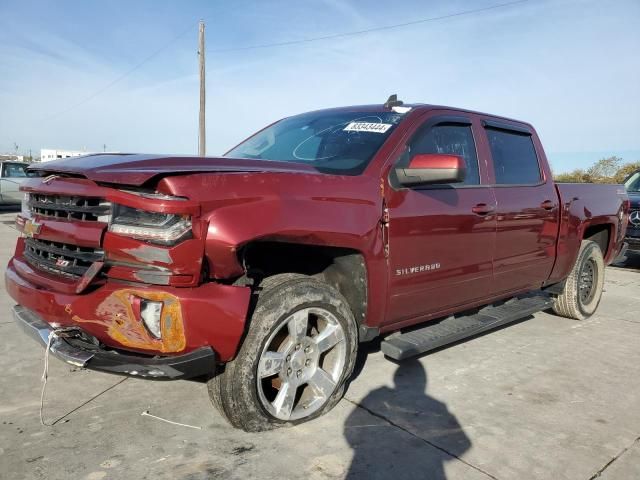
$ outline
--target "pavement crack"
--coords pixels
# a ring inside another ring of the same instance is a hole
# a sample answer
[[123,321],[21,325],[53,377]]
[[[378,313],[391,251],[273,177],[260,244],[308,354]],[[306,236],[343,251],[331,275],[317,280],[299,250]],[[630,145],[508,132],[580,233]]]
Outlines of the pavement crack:
[[472,464],[451,452],[423,438],[391,420],[388,418],[350,399],[345,396],[344,399],[355,406],[364,410],[375,417],[380,419],[392,426],[399,429],[420,441],[461,462],[471,468],[485,475],[493,480],[498,480],[498,478],[482,469]]
[[636,444],[640,442],[640,436],[634,440],[630,445],[626,447],[616,455],[607,462],[597,471],[587,480],[593,480],[599,478],[609,466],[610,466],[630,449]]

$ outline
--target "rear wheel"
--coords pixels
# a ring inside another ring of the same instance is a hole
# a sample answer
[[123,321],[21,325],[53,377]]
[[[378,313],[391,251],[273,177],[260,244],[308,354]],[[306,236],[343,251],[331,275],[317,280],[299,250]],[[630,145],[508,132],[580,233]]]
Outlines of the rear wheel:
[[553,309],[556,314],[566,317],[581,320],[588,318],[596,311],[601,298],[604,282],[605,267],[602,252],[598,244],[592,241],[584,240],[581,245],[578,257],[571,272],[566,281],[563,292],[554,299]]
[[337,290],[317,280],[300,275],[286,274],[271,277],[263,281],[248,333],[236,358],[227,364],[223,373],[210,380],[209,391],[213,404],[232,425],[247,431],[261,431],[284,425],[301,423],[321,415],[333,407],[342,397],[345,382],[352,372],[357,344],[357,331],[354,318],[345,299]]

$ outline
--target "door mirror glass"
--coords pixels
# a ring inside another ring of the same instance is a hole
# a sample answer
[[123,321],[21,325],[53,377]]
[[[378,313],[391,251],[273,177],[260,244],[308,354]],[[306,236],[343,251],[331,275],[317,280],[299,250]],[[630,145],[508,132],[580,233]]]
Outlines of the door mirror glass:
[[450,154],[416,154],[411,158],[407,167],[403,168],[396,168],[397,177],[400,183],[405,186],[415,186],[433,184],[442,184],[459,183],[464,182],[465,176],[465,162],[462,156]]

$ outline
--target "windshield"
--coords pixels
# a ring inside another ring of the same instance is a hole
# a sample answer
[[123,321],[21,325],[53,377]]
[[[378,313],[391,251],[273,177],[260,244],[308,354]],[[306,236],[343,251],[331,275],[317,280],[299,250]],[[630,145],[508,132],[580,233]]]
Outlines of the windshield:
[[362,172],[390,134],[403,118],[404,114],[393,112],[347,112],[321,111],[289,117],[278,122],[246,140],[225,154],[225,157],[229,157],[302,163],[310,165],[325,173],[357,175]]
[[626,190],[629,192],[640,192],[640,171],[638,171],[633,174],[625,183]]

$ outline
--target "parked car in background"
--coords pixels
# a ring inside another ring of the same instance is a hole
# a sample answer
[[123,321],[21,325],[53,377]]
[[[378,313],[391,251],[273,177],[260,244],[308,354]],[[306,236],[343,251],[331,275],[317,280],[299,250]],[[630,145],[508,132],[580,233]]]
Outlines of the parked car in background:
[[22,233],[6,271],[6,288],[16,304],[13,317],[22,328],[58,357],[73,365],[159,381],[208,375],[210,397],[216,409],[235,426],[252,432],[307,421],[329,411],[340,399],[353,370],[359,343],[390,334],[382,343],[382,352],[399,361],[552,308],[560,315],[581,320],[593,315],[601,299],[605,266],[620,253],[628,216],[628,199],[622,185],[555,184],[540,140],[531,124],[488,114],[440,106],[404,105],[391,97],[386,103],[316,111],[283,119],[250,137],[220,158],[122,154],[100,154],[49,162],[30,167],[42,177],[28,179],[23,186],[27,199],[15,223]]
[[21,204],[24,194],[19,190],[20,186],[29,175],[26,170],[29,165],[29,163],[6,161],[1,162],[0,175],[0,204],[4,205],[17,204]]
[[633,173],[625,182],[625,186],[630,202],[629,224],[627,230],[625,240],[628,246],[628,250],[640,253],[640,170]]

